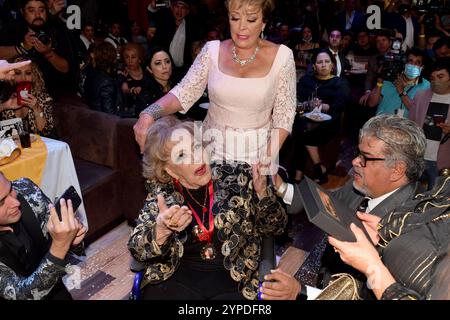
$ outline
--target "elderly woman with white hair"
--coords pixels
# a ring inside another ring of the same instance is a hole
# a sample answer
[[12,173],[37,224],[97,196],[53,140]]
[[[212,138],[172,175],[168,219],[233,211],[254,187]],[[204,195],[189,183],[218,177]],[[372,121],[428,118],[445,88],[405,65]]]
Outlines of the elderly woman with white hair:
[[142,299],[155,299],[256,299],[258,290],[258,267],[260,259],[262,236],[281,233],[287,221],[287,216],[266,182],[266,176],[259,175],[260,165],[251,166],[245,162],[215,163],[210,166],[207,161],[207,155],[200,142],[194,140],[194,122],[182,122],[170,116],[162,119],[151,126],[146,139],[143,160],[143,173],[147,180],[148,195],[139,217],[139,222],[132,234],[128,244],[132,257],[145,264]]

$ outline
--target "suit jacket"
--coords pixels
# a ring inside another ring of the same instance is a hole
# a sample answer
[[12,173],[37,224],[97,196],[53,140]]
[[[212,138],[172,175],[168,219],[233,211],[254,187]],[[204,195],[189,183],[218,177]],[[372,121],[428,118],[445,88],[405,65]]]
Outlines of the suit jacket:
[[[155,22],[157,30],[153,39],[153,44],[156,46],[160,46],[164,48],[169,52],[170,45],[175,34],[177,29],[173,15],[170,9],[161,9],[154,13],[149,12],[149,14]],[[195,23],[191,19],[189,15],[185,16],[186,26],[186,37],[184,49],[184,60],[183,69],[188,69],[192,63],[191,47],[193,42],[200,39],[199,31]]]
[[[382,218],[396,208],[401,206],[405,206],[407,202],[411,200],[420,190],[420,182],[410,182],[397,190],[371,210],[371,214],[377,215]],[[352,274],[358,279],[363,280],[364,276],[351,267],[342,262],[339,255],[335,253],[331,246],[328,243],[321,261],[322,266],[319,276],[319,286],[325,287],[333,274],[345,272]],[[356,213],[358,207],[365,196],[353,187],[353,178],[342,187],[334,192],[333,195],[348,205]],[[287,213],[296,214],[303,210],[303,203],[301,202],[299,189],[295,185],[294,192],[294,196],[292,201],[292,205],[287,207]],[[367,293],[363,298],[370,299],[370,293]]]
[[21,203],[22,218],[20,222],[22,230],[27,232],[31,241],[31,252],[27,252],[22,249],[20,240],[12,233],[8,231],[0,233],[0,299],[25,300],[36,300],[48,298],[49,293],[54,295],[53,289],[64,290],[70,296],[64,286],[61,287],[61,278],[65,273],[65,261],[53,257],[48,251],[50,244],[50,236],[46,228],[49,213],[48,206],[51,202],[31,180],[23,178],[13,182],[13,188],[18,194],[18,198]]
[[[364,28],[366,23],[365,24],[365,19],[364,15],[360,12],[355,10],[354,12],[354,16],[351,24],[351,28],[349,30],[355,33]],[[344,10],[337,14],[337,15],[334,22],[334,28],[338,28],[336,29],[343,31],[341,32],[346,31],[346,11]]]
[[[415,94],[412,105],[409,111],[409,118],[414,121],[420,126],[423,126],[428,109],[429,104],[431,100],[433,93],[430,87],[429,89],[419,91]],[[450,168],[450,138],[444,143],[440,145],[438,150],[437,161],[438,170],[441,170],[445,168]],[[447,114],[446,123],[450,123],[450,109]]]
[[[420,184],[417,182],[412,182],[401,187],[395,192],[372,209],[371,213],[382,218],[392,210],[398,206],[403,205],[413,197],[416,193],[420,191]],[[356,211],[360,203],[365,196],[353,187],[353,179],[351,179],[342,187],[332,193],[336,197],[348,205],[350,209]],[[296,214],[304,210],[303,204],[300,197],[300,192],[298,187],[294,185],[294,194],[292,204],[287,207],[287,214]]]
[[[287,222],[287,217],[285,211],[270,190],[268,196],[259,200],[253,188],[252,173],[252,167],[245,163],[219,163],[212,166],[214,193],[214,203],[213,207],[214,221],[214,232],[225,234],[225,239],[218,238],[221,242],[221,251],[224,256],[224,268],[228,270],[233,280],[239,283],[239,289],[245,298],[253,300],[257,297],[260,255],[263,236],[268,236],[282,233]],[[139,217],[139,221],[130,238],[128,245],[130,251],[134,258],[146,265],[142,286],[160,283],[170,278],[178,268],[183,254],[183,242],[186,238],[186,232],[172,233],[163,245],[159,246],[156,241],[155,229],[156,219],[159,212],[156,198],[157,194],[163,194],[168,207],[177,204],[181,206],[185,203],[184,197],[176,188],[173,183],[163,184],[153,181],[149,181],[147,187],[149,193]],[[238,235],[239,243],[233,244],[230,240],[233,235]]]

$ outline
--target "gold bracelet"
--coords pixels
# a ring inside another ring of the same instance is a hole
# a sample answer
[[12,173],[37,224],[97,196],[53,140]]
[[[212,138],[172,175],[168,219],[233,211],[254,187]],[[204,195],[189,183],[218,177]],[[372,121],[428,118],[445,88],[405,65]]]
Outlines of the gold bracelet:
[[424,34],[419,34],[418,37],[421,38],[425,38],[426,35]]
[[377,88],[378,86],[379,88],[383,87],[383,83],[377,82],[376,86],[377,84]]

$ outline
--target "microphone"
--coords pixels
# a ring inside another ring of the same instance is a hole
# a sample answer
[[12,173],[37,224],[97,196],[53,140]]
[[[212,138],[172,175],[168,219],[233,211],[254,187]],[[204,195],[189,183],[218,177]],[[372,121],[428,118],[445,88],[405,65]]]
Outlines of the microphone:
[[[276,261],[275,259],[274,240],[273,236],[264,236],[262,243],[261,256],[261,260],[259,266],[259,287],[261,287],[264,281],[264,277],[266,274],[270,274],[270,270],[274,269]],[[258,293],[258,300],[262,300],[260,291]]]

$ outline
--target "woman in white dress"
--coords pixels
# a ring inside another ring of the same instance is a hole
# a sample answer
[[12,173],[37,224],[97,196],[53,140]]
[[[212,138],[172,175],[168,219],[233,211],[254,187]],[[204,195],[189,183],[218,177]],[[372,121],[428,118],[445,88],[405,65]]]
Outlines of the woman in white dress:
[[208,87],[210,102],[208,113],[203,123],[203,138],[212,153],[212,160],[230,160],[254,163],[259,162],[263,159],[275,159],[283,143],[291,131],[295,115],[296,99],[296,88],[295,65],[292,51],[284,45],[277,45],[261,38],[269,15],[273,8],[273,0],[228,0],[228,5],[231,39],[223,41],[213,41],[207,42],[182,81],[163,97],[150,105],[143,111],[134,127],[136,139],[142,150],[145,142],[147,130],[153,122],[162,116],[177,112],[186,113]]

